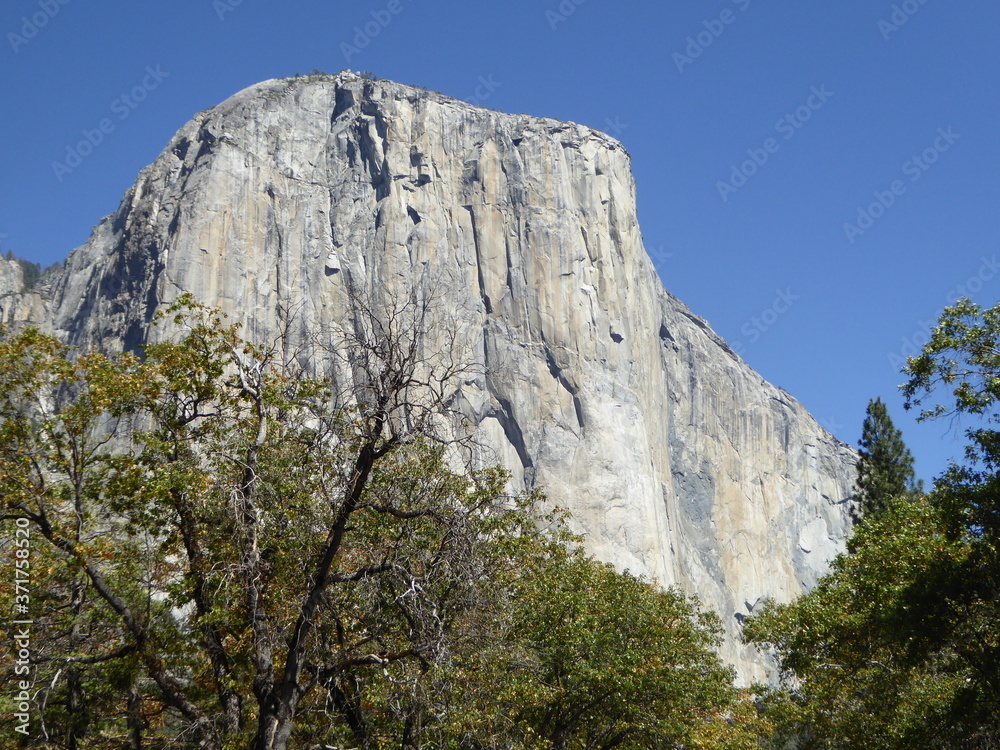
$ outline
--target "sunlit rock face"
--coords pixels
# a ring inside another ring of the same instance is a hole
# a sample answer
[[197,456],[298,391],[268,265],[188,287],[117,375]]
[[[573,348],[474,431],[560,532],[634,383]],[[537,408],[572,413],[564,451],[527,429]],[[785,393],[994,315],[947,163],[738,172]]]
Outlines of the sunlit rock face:
[[469,364],[468,376],[454,384],[451,403],[475,424],[481,463],[500,462],[511,470],[517,487],[544,489],[551,502],[566,509],[594,555],[662,584],[678,584],[720,614],[728,631],[723,653],[746,680],[764,677],[763,661],[739,642],[739,623],[762,598],[788,599],[813,584],[842,545],[849,526],[848,505],[855,454],[820,427],[799,403],[752,371],[709,326],[664,289],[641,242],[629,156],[618,141],[581,125],[489,111],[425,90],[345,74],[263,82],[198,115],[180,130],[154,164],[143,170],[116,213],[98,225],[88,243],[71,254],[62,273],[43,284],[44,322],[76,345],[131,349],[161,333],[150,325],[154,312],[186,291],[244,321],[249,338],[275,340],[306,364],[319,367],[318,333],[352,325],[352,289],[385,306],[414,296],[432,300],[432,321],[422,333],[425,352],[447,351]]
[[32,321],[42,322],[46,320],[46,310],[44,300],[38,292],[25,290],[25,278],[24,271],[17,261],[0,258],[0,324],[11,324]]
[[20,266],[16,261],[0,258],[0,300],[5,300],[22,291],[24,285],[23,272]]

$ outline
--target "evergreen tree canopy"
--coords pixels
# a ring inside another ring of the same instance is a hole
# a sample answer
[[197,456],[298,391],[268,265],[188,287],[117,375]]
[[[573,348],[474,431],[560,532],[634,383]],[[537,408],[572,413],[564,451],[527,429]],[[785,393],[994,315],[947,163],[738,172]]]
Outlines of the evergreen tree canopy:
[[23,274],[23,291],[31,291],[43,276],[53,270],[61,266],[59,262],[49,265],[44,268],[38,263],[17,256],[12,250],[8,250],[0,254],[5,260],[15,262],[21,267]]
[[898,497],[918,491],[912,455],[903,441],[901,432],[894,425],[884,403],[879,397],[868,403],[860,444],[856,493],[856,512],[861,518],[883,511],[891,498]]
[[[911,459],[886,417],[879,428],[875,401],[870,407],[865,436],[884,435],[862,443],[863,489],[891,487],[872,466],[895,467],[895,491],[887,491],[851,541],[850,553],[838,557],[829,573],[813,591],[788,604],[768,603],[745,622],[744,637],[773,651],[782,670],[782,689],[765,691],[763,703],[778,729],[776,741],[793,740],[799,749],[994,750],[1000,746],[1000,443],[1000,304],[988,310],[963,299],[945,311],[920,355],[909,359],[903,389],[907,407],[921,406],[920,419],[966,415],[979,422],[968,429],[967,465],[952,465],[927,496],[897,490],[912,480]],[[895,444],[895,460],[876,464],[874,446]],[[924,406],[926,398],[947,391],[953,402]]]

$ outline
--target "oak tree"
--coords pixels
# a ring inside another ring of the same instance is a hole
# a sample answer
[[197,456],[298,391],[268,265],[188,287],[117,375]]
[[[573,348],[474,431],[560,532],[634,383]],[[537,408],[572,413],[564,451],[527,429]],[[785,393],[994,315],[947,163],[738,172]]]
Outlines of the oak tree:
[[[463,367],[457,358],[424,349],[427,306],[410,299],[399,305],[356,304],[352,324],[330,348],[351,376],[309,377],[287,346],[251,344],[222,315],[183,296],[162,318],[179,333],[146,346],[142,356],[78,352],[32,328],[0,339],[0,501],[6,548],[16,549],[13,529],[30,526],[32,650],[28,679],[36,714],[24,746],[68,748],[182,748],[278,750],[310,746],[516,748],[667,747],[689,742],[705,747],[747,747],[754,733],[746,705],[711,649],[718,641],[718,622],[676,591],[665,591],[587,558],[555,517],[540,514],[537,495],[511,495],[502,470],[472,470],[439,427]],[[3,696],[10,696],[15,671],[3,663]],[[13,608],[15,593],[3,591],[0,606]]]

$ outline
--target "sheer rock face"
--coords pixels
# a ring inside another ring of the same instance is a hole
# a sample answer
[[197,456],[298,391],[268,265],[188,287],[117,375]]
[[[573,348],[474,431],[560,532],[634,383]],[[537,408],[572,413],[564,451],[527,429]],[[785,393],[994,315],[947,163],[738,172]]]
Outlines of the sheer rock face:
[[45,320],[45,311],[44,304],[39,294],[25,291],[25,282],[23,269],[17,261],[0,258],[0,324],[7,324],[30,320],[41,322]]
[[14,260],[8,260],[0,257],[0,298],[7,298],[21,292],[24,285],[23,272],[21,266]]
[[485,449],[480,461],[505,463],[521,487],[542,487],[552,501],[567,510],[595,555],[663,584],[678,584],[720,613],[729,633],[723,652],[746,680],[765,676],[758,654],[738,643],[739,622],[764,596],[787,600],[816,581],[850,528],[846,502],[853,482],[854,452],[823,430],[798,402],[757,375],[699,318],[664,290],[640,239],[629,156],[616,140],[583,126],[484,110],[434,93],[346,74],[259,83],[196,117],[181,129],[155,163],[142,171],[117,212],[98,225],[88,243],[71,254],[64,271],[47,285],[45,321],[74,344],[132,348],[159,333],[149,325],[153,312],[185,291],[244,320],[250,338],[273,338],[282,330],[287,351],[315,359],[314,334],[351,323],[351,303],[345,288],[376,290],[385,301],[414,293],[437,298],[435,322],[424,335],[427,352],[451,342],[460,357],[480,368],[455,388],[454,402],[475,424]]

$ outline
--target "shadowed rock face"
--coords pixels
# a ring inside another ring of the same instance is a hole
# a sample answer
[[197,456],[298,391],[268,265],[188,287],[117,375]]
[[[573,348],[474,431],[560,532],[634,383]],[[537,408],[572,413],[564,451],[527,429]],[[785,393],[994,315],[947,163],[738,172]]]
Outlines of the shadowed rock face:
[[593,554],[663,584],[678,584],[720,613],[729,633],[723,654],[748,679],[764,677],[761,659],[738,643],[739,622],[763,597],[790,598],[816,581],[848,532],[854,452],[824,431],[799,403],[752,371],[704,322],[664,290],[639,237],[629,156],[616,140],[584,126],[483,110],[438,94],[347,74],[260,83],[186,124],[84,246],[71,253],[64,272],[42,284],[42,296],[3,308],[26,310],[75,344],[129,349],[159,334],[149,326],[153,312],[185,290],[245,321],[250,338],[277,338],[307,365],[319,361],[314,334],[349,324],[352,314],[348,287],[385,300],[413,295],[436,298],[434,323],[424,335],[426,352],[445,346],[479,370],[455,385],[453,403],[475,423],[485,462],[501,462],[512,470],[517,486],[543,488],[554,503],[567,509]]

